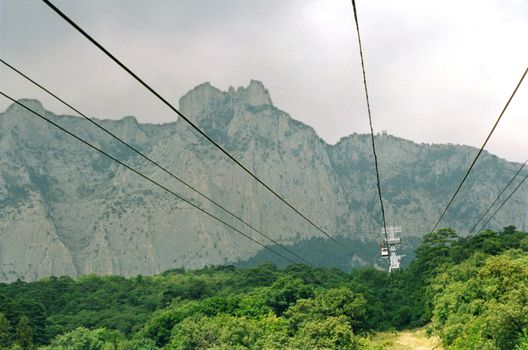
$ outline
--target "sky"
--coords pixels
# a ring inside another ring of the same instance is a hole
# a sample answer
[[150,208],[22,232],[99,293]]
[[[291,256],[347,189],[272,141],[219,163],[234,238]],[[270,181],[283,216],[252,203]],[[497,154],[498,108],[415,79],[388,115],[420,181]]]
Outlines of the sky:
[[[368,133],[368,122],[352,8],[349,0],[113,0],[54,0],[56,5],[176,106],[180,97],[195,86],[206,81],[225,91],[229,86],[247,86],[251,79],[261,80],[269,90],[275,106],[313,127],[322,138],[332,144],[351,133]],[[391,134],[418,142],[464,144],[480,147],[528,64],[528,0],[357,0],[375,131],[386,130]],[[92,117],[117,119],[133,114],[140,122],[163,123],[176,120],[176,116],[39,0],[0,0],[0,56]],[[509,107],[487,146],[487,150],[509,160],[524,161],[528,156],[528,77]],[[0,89],[16,98],[37,98],[54,113],[74,114],[5,68],[0,66]],[[0,97],[0,111],[8,107],[8,102]]]

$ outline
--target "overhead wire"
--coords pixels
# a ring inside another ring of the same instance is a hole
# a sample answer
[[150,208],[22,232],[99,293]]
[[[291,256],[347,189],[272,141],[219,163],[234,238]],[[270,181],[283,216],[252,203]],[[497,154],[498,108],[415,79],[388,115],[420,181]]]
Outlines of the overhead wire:
[[77,140],[105,156],[148,181],[164,190],[170,194],[206,215],[219,222],[267,250],[273,253],[294,265],[296,262],[255,239],[218,217],[171,190],[157,181],[153,179],[113,156],[96,146],[70,131],[54,122],[50,119],[28,107],[1,91],[0,94],[1,95],[18,105],[39,117],[41,119],[54,126]]
[[146,155],[136,148],[125,141],[91,118],[87,116],[79,110],[52,92],[41,84],[37,82],[21,71],[1,58],[0,57],[0,62],[54,98],[81,116],[86,120],[128,148],[147,161],[163,171],[165,173],[219,208],[270,241],[274,244],[305,263],[315,267],[315,265],[306,259],[262,232],[236,214],[188,183],[151,158]]
[[495,216],[515,193],[523,184],[528,178],[528,174],[527,174],[514,189],[509,195],[495,211],[482,226],[478,232],[477,233],[477,234],[481,232],[486,226]]
[[50,0],[41,0],[69,24],[113,61],[164,104],[190,125],[194,129],[208,141],[229,158],[238,166],[277,198],[325,236],[349,252],[354,253],[351,249],[331,236],[327,231],[315,223],[289,202],[280,195],[238,160],[219,144],[215,141],[160,94],[152,87],[148,84],[110,52],[101,44],[91,36],[76,23],[58,8]]
[[[351,0],[353,9],[359,49],[361,63],[363,82],[364,89],[366,100],[369,122],[370,129],[371,143],[373,154],[374,160],[377,185],[377,189],[381,210],[383,226],[385,238],[388,241],[386,219],[383,199],[381,185],[379,168],[378,163],[378,159],[376,150],[375,141],[370,102],[366,78],[365,65],[362,44],[356,4],[355,0]],[[389,248],[389,256],[391,254]]]
[[468,237],[471,236],[476,228],[480,223],[486,216],[499,200],[504,193],[514,181],[523,169],[527,163],[528,161],[527,159],[520,167],[506,185],[499,193],[495,199],[492,203],[471,229],[469,232]]
[[484,149],[487,143],[491,137],[502,117],[510,104],[510,103],[521,85],[524,79],[528,72],[528,67],[527,67],[521,77],[514,90],[502,110],[494,124],[491,130],[487,136],[483,144],[477,153],[471,164],[451,198],[431,231],[434,232],[452,204],[455,198],[459,192],[469,175]]

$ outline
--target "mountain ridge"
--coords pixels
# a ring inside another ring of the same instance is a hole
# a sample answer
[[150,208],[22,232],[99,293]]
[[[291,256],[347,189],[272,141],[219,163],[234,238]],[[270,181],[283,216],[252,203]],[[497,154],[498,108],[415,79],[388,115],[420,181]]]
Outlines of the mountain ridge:
[[[50,275],[66,274],[74,276],[89,273],[134,275],[159,273],[169,268],[184,267],[190,268],[248,259],[257,253],[250,243],[147,184],[141,179],[91,151],[19,107],[11,106],[0,116],[0,243],[0,280],[35,279]],[[333,145],[326,143],[313,128],[292,118],[285,112],[273,106],[269,92],[261,82],[251,81],[248,87],[222,91],[207,83],[199,85],[179,100],[182,112],[275,190],[328,232],[373,241],[380,240],[380,215],[376,195],[369,135],[352,134]],[[149,156],[278,241],[289,244],[320,235],[313,228],[297,217],[204,140],[182,120],[164,124],[144,124],[129,116],[118,120],[96,120]],[[403,224],[406,236],[418,236],[430,229],[476,152],[473,147],[417,143],[389,135],[376,135],[388,223]],[[463,231],[468,228],[519,166],[484,152],[474,173],[443,223]],[[185,196],[261,241],[261,237],[243,227],[220,210],[202,201],[172,179],[78,117],[56,116],[34,100],[23,100],[64,126]],[[521,190],[506,210],[500,213],[497,220],[526,227],[527,190]]]

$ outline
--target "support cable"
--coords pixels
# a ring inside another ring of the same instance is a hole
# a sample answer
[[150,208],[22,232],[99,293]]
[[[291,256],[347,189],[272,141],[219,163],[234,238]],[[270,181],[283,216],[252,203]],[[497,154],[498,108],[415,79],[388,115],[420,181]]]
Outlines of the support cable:
[[160,169],[171,177],[179,182],[222,210],[247,226],[276,245],[299,259],[309,265],[315,267],[315,265],[311,263],[301,256],[292,251],[250,224],[237,215],[203,193],[177,176],[166,168],[123,140],[100,124],[77,109],[42,85],[35,81],[25,74],[1,58],[0,61],[2,63],[21,76],[72,110],[80,115],[95,126],[134,152],[141,157]]
[[[355,0],[351,0],[352,4],[354,16],[357,35],[359,49],[360,55],[364,89],[366,100],[369,121],[371,141],[372,149],[374,158],[377,186],[378,195],[381,208],[382,218],[384,231],[385,235],[385,239],[388,240],[387,229],[384,205],[382,195],[377,153],[376,150],[374,132],[371,111],[369,95],[367,85],[365,67],[361,38],[358,18],[356,5]],[[389,249],[389,256],[391,254]]]
[[116,158],[94,145],[52,121],[41,114],[28,107],[6,94],[0,91],[0,95],[1,95],[30,112],[69,135],[98,152],[148,181],[164,190],[178,199],[186,203],[208,216],[212,218],[238,233],[255,243],[275,254],[279,256],[290,263],[295,264],[296,262],[251,237],[228,223],[220,218],[212,214],[166,187],[155,180],[137,170]]
[[56,13],[113,61],[129,74],[139,83],[150,92],[171,110],[184,120],[201,135],[229,158],[237,165],[276,197],[320,232],[350,253],[355,253],[342,243],[338,241],[326,231],[311,220],[264,182],[232,155],[209,136],[175,107],[163,97],[153,88],[149,85],[118,59],[96,40],[92,37],[52,3],[48,0],[41,0],[47,5]]
[[513,182],[514,181],[525,166],[527,164],[528,160],[526,160],[516,172],[512,178],[500,192],[493,202],[487,209],[484,213],[471,229],[469,232],[468,237],[471,236],[476,228],[480,223],[486,216],[499,200],[500,198]]
[[509,105],[519,88],[528,72],[528,68],[526,68],[522,76],[501,112],[494,125],[478,152],[464,176],[462,180],[458,186],[455,192],[452,196],[448,204],[435,224],[431,232],[434,232],[443,218],[453,202],[469,175],[484,149],[486,145],[493,133]]
[[481,232],[486,226],[502,208],[508,201],[513,195],[521,186],[528,178],[528,174],[527,174],[514,189],[510,194],[495,211],[482,226],[480,229],[477,233],[477,234]]

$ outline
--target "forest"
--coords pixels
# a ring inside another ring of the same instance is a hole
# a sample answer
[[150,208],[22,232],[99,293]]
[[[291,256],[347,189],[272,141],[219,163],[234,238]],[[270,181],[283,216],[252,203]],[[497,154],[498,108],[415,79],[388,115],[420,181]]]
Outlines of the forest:
[[0,285],[0,349],[94,349],[342,349],[383,349],[370,341],[377,332],[426,327],[427,333],[439,336],[445,349],[483,349],[528,350],[528,234],[509,226],[498,232],[486,231],[466,239],[447,227],[426,235],[416,250],[416,257],[407,267],[392,274],[372,268],[358,268],[348,272],[335,268],[314,268],[303,265],[276,266],[266,262],[256,267],[215,266],[189,271],[174,269],[160,275],[130,277],[86,275],[76,279],[68,277],[52,277],[29,283],[21,281]]

